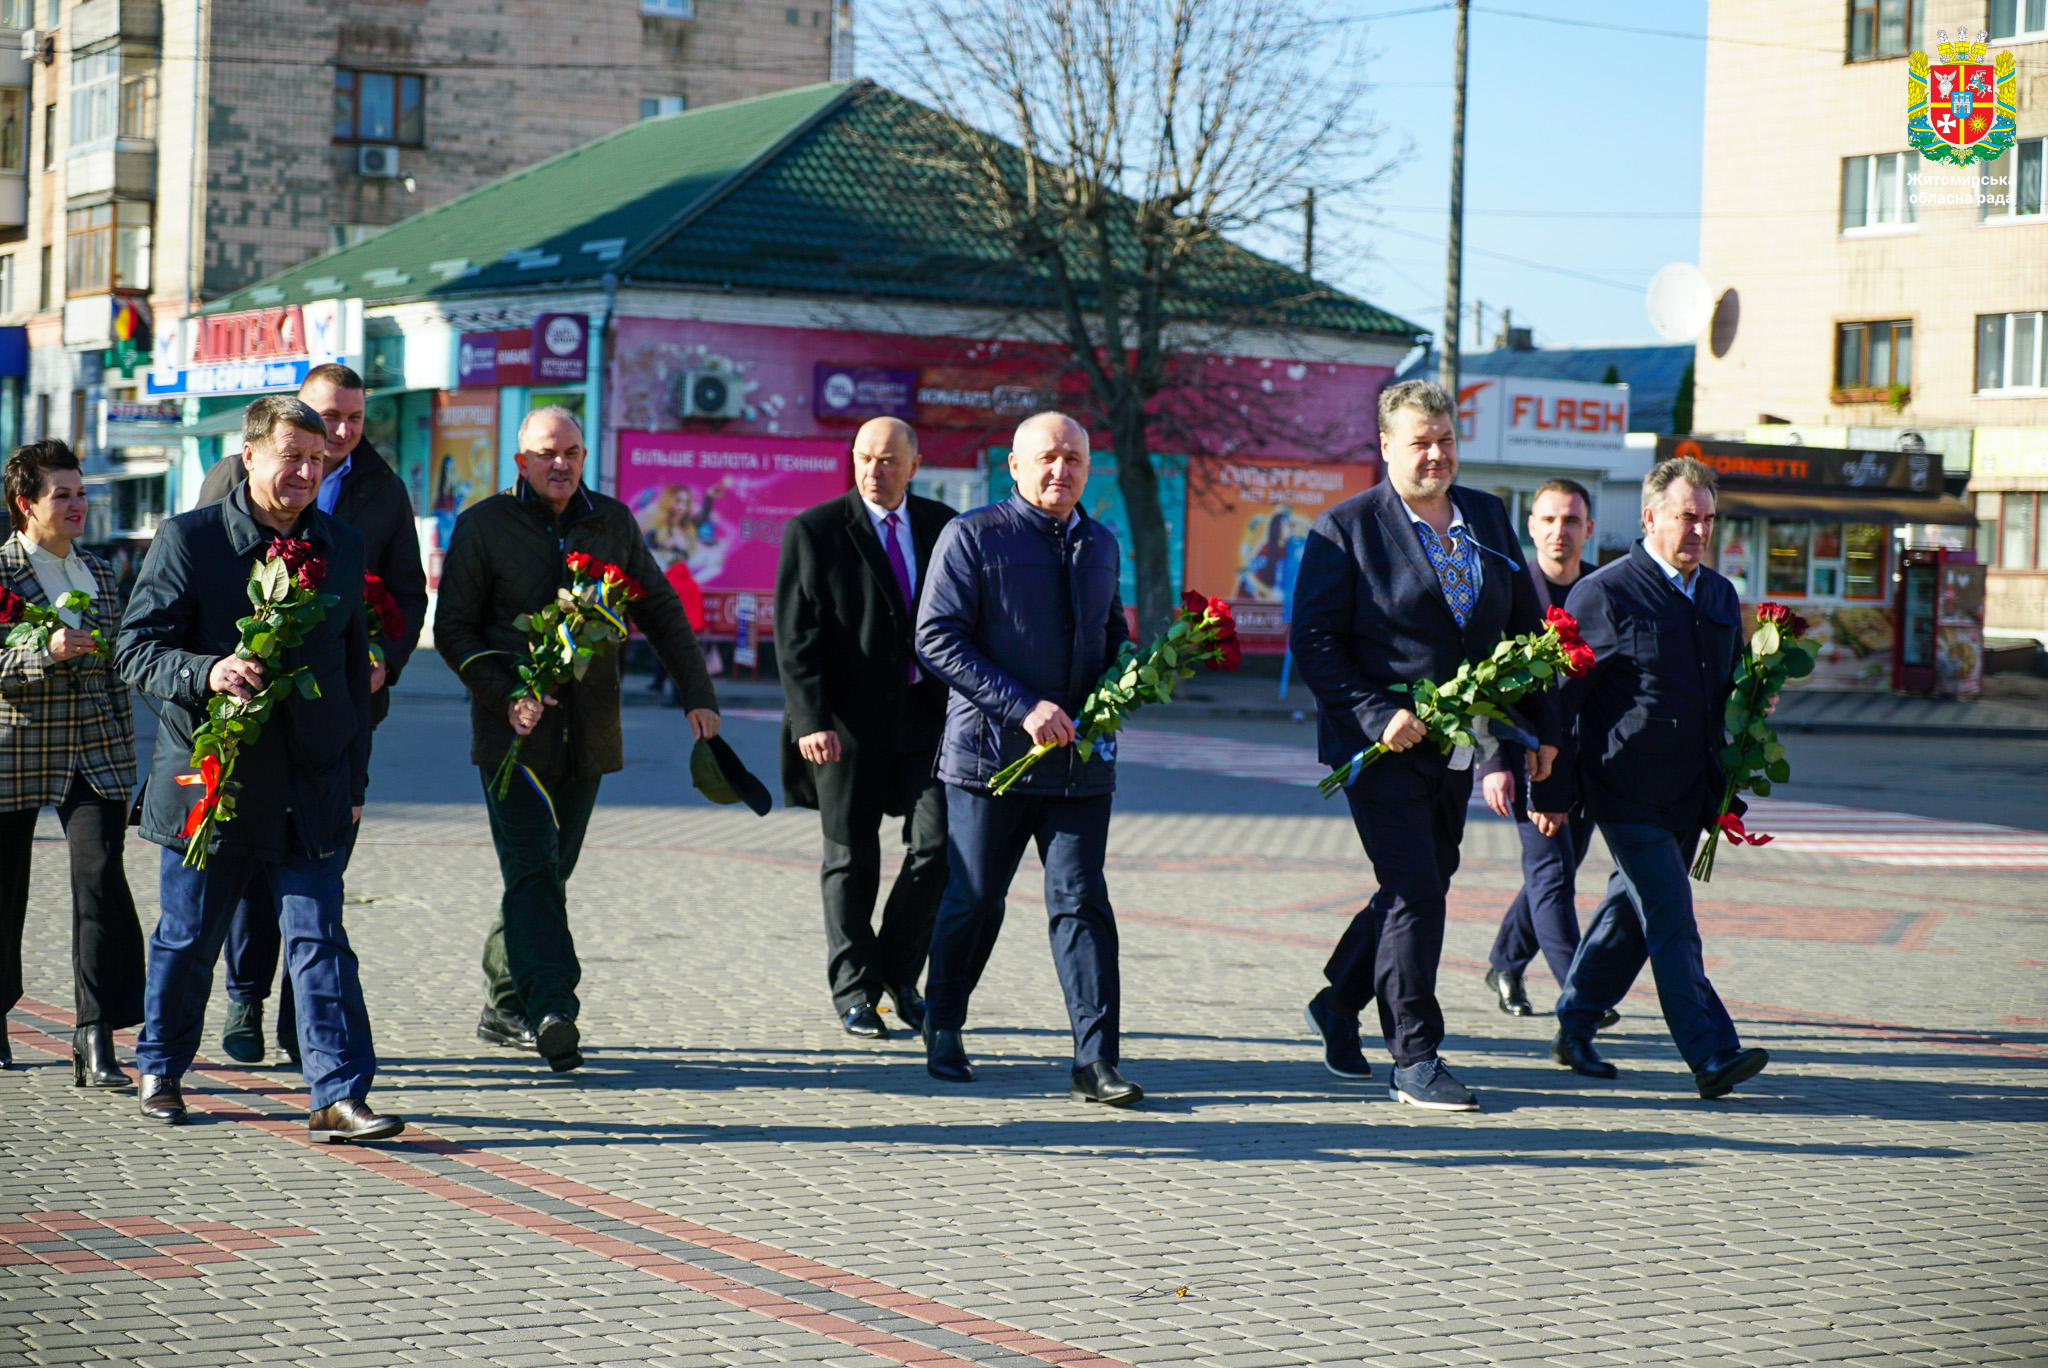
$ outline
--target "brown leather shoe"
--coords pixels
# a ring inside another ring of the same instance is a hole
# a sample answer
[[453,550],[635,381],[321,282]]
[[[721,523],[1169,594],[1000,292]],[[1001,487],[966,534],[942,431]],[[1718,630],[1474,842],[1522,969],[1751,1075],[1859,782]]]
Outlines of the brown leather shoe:
[[309,1139],[324,1143],[358,1142],[391,1138],[400,1133],[405,1124],[402,1118],[375,1114],[362,1099],[348,1098],[312,1112],[308,1119]]
[[142,1074],[138,1088],[140,1112],[144,1119],[162,1124],[183,1125],[187,1123],[187,1108],[183,1101],[179,1080],[161,1076]]

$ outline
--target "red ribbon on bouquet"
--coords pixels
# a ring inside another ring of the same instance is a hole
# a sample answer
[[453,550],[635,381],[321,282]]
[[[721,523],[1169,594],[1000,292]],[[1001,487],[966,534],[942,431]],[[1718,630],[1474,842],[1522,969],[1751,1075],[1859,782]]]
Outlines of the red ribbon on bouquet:
[[197,832],[208,816],[220,804],[219,785],[221,770],[221,760],[217,754],[208,754],[201,759],[199,773],[176,775],[176,782],[181,785],[205,784],[205,793],[188,815],[180,836],[190,839]]
[[1744,845],[1759,846],[1770,842],[1775,838],[1771,835],[1759,832],[1753,833],[1746,831],[1742,820],[1732,812],[1721,816],[1718,824],[1721,831],[1733,845]]

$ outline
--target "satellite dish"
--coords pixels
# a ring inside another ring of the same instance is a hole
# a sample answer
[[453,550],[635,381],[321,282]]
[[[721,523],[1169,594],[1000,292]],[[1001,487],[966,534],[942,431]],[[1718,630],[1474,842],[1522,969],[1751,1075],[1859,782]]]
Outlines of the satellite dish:
[[1714,301],[1708,281],[1695,265],[1681,262],[1667,265],[1654,276],[1646,292],[1646,309],[1650,322],[1659,336],[1670,342],[1689,342],[1695,340],[1712,318]]

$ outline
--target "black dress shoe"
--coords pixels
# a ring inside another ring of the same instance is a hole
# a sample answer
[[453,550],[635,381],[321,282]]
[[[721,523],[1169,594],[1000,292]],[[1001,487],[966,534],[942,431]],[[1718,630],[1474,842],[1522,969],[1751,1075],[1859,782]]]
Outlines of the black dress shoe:
[[896,1015],[906,1029],[914,1033],[922,1032],[926,1009],[924,1001],[913,984],[891,986],[888,990]]
[[1323,1061],[1327,1072],[1341,1079],[1354,1082],[1365,1082],[1371,1079],[1372,1071],[1362,1052],[1357,1018],[1346,1014],[1332,1004],[1330,990],[1325,988],[1304,1007],[1304,1018],[1323,1043]]
[[1768,1064],[1768,1052],[1760,1048],[1730,1050],[1710,1059],[1705,1067],[1694,1073],[1699,1094],[1704,1099],[1718,1098],[1730,1092],[1738,1085],[1759,1073]]
[[478,1040],[485,1043],[527,1050],[535,1049],[536,1043],[533,1028],[524,1016],[487,1006],[482,1009],[476,1030]]
[[1144,1094],[1140,1087],[1122,1078],[1115,1065],[1107,1061],[1095,1061],[1074,1069],[1071,1076],[1071,1096],[1074,1100],[1118,1107],[1128,1107],[1141,1100]]
[[227,1005],[225,1025],[221,1042],[223,1051],[233,1060],[247,1064],[261,1063],[265,1056],[263,1040],[263,1005],[261,1001],[246,1003],[230,1000]]
[[183,1125],[187,1123],[187,1110],[178,1080],[144,1073],[141,1077],[138,1091],[140,1111],[143,1119],[169,1125]]
[[1534,1015],[1533,1008],[1527,996],[1521,971],[1513,970],[1489,969],[1485,977],[1486,984],[1496,994],[1499,1010],[1511,1016],[1526,1017]]
[[375,1114],[362,1099],[348,1098],[313,1111],[308,1118],[309,1137],[313,1142],[328,1143],[358,1142],[390,1138],[400,1133],[406,1124],[400,1117]]
[[11,1044],[6,1038],[4,1032],[4,1022],[0,1022],[0,1071],[11,1069],[13,1062]]
[[1618,1076],[1617,1068],[1597,1054],[1590,1040],[1582,1040],[1560,1031],[1553,1041],[1550,1054],[1554,1061],[1578,1074],[1594,1078],[1612,1079]]
[[581,1067],[584,1061],[580,1051],[580,1032],[576,1022],[564,1013],[549,1013],[543,1017],[535,1030],[535,1046],[554,1072],[565,1072]]
[[129,1085],[132,1080],[119,1066],[110,1029],[102,1023],[90,1023],[76,1028],[73,1045],[74,1085],[80,1087],[118,1088]]
[[1621,1015],[1617,1010],[1609,1009],[1602,1016],[1596,1026],[1596,1030],[1604,1030],[1617,1024],[1621,1019]]
[[932,1029],[928,1017],[924,1034],[927,1053],[927,1071],[930,1076],[943,1081],[967,1083],[973,1081],[973,1073],[959,1030]]
[[842,1018],[842,1029],[849,1035],[866,1039],[885,1040],[890,1038],[890,1033],[873,1004],[864,1004],[845,1012]]

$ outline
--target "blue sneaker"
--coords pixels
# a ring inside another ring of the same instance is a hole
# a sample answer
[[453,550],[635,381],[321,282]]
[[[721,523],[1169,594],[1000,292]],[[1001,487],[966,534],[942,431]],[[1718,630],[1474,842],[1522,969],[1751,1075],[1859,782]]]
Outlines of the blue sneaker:
[[1338,1010],[1329,1001],[1329,989],[1324,989],[1304,1007],[1304,1017],[1309,1027],[1323,1042],[1323,1061],[1327,1071],[1338,1078],[1353,1082],[1368,1082],[1372,1076],[1371,1067],[1362,1054],[1358,1020]]
[[1432,1058],[1415,1065],[1394,1068],[1389,1093],[1393,1100],[1427,1109],[1443,1111],[1476,1111],[1480,1109],[1477,1098],[1452,1076],[1439,1058]]

